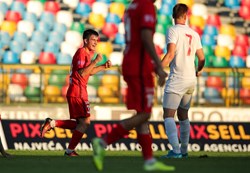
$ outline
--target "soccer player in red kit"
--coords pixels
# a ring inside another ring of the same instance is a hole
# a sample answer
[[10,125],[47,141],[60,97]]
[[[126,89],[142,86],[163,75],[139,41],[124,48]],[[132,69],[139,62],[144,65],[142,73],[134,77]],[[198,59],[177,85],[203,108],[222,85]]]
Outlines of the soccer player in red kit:
[[105,150],[103,149],[107,146],[129,134],[130,129],[136,128],[137,134],[137,139],[142,148],[142,154],[145,162],[143,168],[146,171],[171,171],[175,170],[175,167],[166,165],[158,161],[153,157],[152,146],[152,140],[148,125],[148,121],[151,115],[151,111],[153,103],[154,93],[154,71],[159,78],[158,82],[160,86],[163,86],[167,75],[163,69],[159,57],[157,56],[153,42],[153,35],[155,31],[156,19],[156,14],[154,4],[153,4],[155,0],[133,0],[127,9],[124,16],[125,30],[126,47],[124,51],[124,57],[122,67],[123,76],[128,86],[127,102],[126,104],[128,109],[132,109],[136,110],[136,114],[128,119],[123,120],[115,127],[103,138],[94,138],[92,141],[94,154],[93,160],[96,167],[100,172],[103,168],[103,163]]
[[45,133],[55,127],[59,127],[61,128],[74,130],[71,140],[68,147],[65,152],[65,156],[77,156],[79,155],[75,152],[75,148],[82,138],[83,135],[90,124],[90,107],[88,99],[87,86],[88,80],[90,75],[93,75],[107,68],[111,67],[111,63],[109,60],[102,65],[96,66],[97,63],[102,60],[102,57],[99,53],[93,61],[92,59],[93,53],[95,49],[98,42],[99,35],[95,30],[89,29],[84,31],[83,36],[83,47],[79,48],[76,52],[73,58],[71,66],[70,75],[70,82],[69,87],[67,93],[67,98],[70,116],[70,120],[53,120],[50,118],[46,118],[45,122],[41,127],[41,137],[44,137]]

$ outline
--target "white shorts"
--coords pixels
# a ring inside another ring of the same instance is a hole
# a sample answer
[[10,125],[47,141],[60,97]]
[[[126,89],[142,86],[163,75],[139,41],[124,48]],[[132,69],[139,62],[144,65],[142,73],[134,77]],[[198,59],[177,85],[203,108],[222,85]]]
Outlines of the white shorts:
[[190,108],[191,101],[192,99],[192,95],[195,88],[197,82],[196,79],[185,79],[174,76],[170,76],[166,83],[165,89],[164,90],[163,103],[163,107],[176,110],[180,107],[187,110]]

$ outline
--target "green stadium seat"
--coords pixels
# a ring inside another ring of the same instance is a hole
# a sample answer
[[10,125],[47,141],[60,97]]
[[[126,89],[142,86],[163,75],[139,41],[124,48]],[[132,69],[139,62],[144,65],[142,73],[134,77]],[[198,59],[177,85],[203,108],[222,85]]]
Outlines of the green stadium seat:
[[70,28],[71,30],[76,31],[82,34],[85,28],[84,24],[80,22],[73,22]]

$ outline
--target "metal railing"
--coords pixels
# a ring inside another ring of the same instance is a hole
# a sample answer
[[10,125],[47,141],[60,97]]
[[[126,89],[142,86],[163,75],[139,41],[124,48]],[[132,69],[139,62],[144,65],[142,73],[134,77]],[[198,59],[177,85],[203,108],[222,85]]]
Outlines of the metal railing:
[[[66,103],[65,94],[66,94],[68,82],[69,66],[47,65],[24,65],[20,64],[16,65],[8,65],[2,64],[0,67],[0,103],[4,104],[19,103],[40,103],[44,104],[49,103]],[[228,107],[233,106],[239,106],[250,105],[250,99],[248,93],[250,93],[250,69],[246,68],[205,68],[202,76],[198,78],[196,90],[193,95],[192,106],[224,106]],[[120,67],[115,67],[90,77],[88,87],[89,99],[91,103],[110,104],[124,104],[126,92],[126,84],[123,80],[121,73]],[[155,89],[155,104],[162,104],[163,88],[156,86]]]

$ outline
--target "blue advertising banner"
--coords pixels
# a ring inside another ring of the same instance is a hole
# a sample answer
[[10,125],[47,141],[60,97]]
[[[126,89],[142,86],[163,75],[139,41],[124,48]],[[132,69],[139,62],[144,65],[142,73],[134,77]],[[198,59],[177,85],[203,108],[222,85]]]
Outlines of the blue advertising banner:
[[[233,123],[197,122],[193,122],[191,125],[189,151],[200,151],[223,152],[250,152],[250,123],[239,123],[231,122]],[[55,128],[45,134],[45,138],[40,138],[40,132],[39,130],[43,122],[36,120],[2,120],[2,128],[0,128],[1,139],[6,143],[6,148],[18,150],[64,150],[67,146],[72,136],[71,130],[58,128]],[[93,121],[76,149],[79,150],[92,150],[91,141],[92,137],[101,137],[110,131],[117,123],[117,121]],[[163,151],[169,150],[170,147],[165,132],[163,122],[150,122],[149,128],[153,139],[153,143],[152,147],[154,151],[160,150]],[[136,142],[137,134],[135,130],[131,130],[129,135],[113,144],[108,146],[106,150],[114,150],[118,151],[125,150],[141,150],[140,145]],[[179,130],[179,126],[177,122],[177,126]]]

